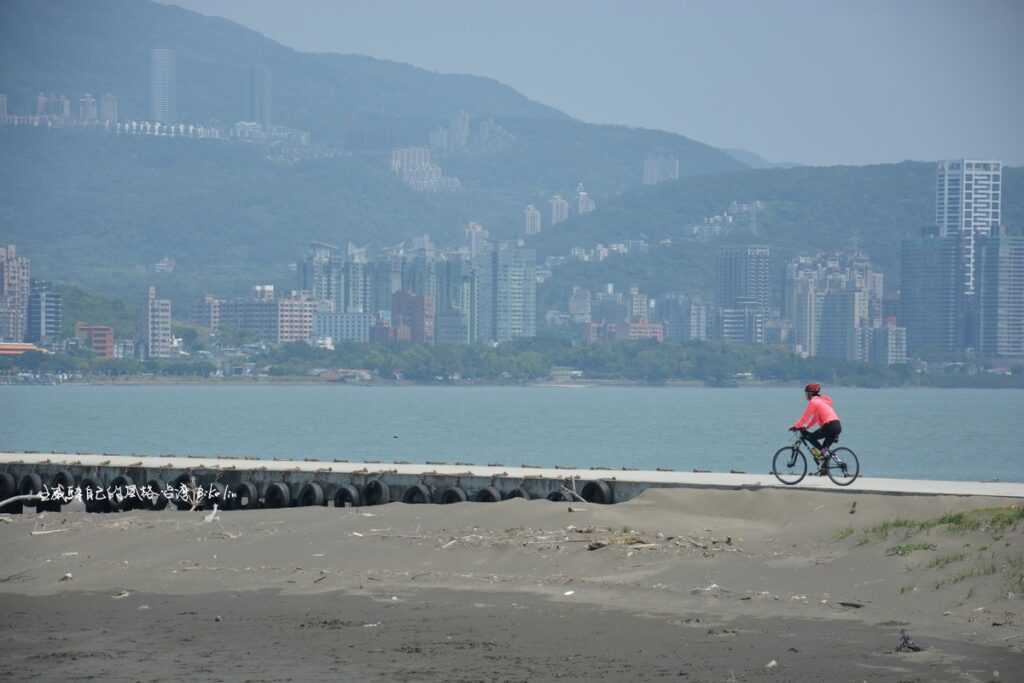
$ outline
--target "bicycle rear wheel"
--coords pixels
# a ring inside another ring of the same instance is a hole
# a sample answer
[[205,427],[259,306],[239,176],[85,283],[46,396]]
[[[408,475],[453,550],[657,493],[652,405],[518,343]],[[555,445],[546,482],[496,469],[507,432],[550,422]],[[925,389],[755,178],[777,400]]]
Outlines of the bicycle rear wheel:
[[799,449],[792,446],[780,448],[774,455],[772,465],[772,472],[781,483],[788,485],[798,484],[807,474],[807,459]]
[[859,461],[855,453],[847,447],[841,447],[833,450],[829,459],[827,472],[829,478],[835,484],[839,486],[848,486],[854,482],[859,476]]

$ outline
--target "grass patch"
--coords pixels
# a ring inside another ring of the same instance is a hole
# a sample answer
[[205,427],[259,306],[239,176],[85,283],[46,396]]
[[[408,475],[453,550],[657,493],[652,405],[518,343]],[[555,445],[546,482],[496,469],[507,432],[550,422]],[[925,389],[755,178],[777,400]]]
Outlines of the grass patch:
[[972,578],[994,575],[998,573],[998,568],[994,561],[984,564],[975,566],[943,579],[935,583],[934,588],[938,590],[948,585],[954,585]]
[[933,544],[925,543],[907,543],[894,546],[886,550],[886,556],[906,556],[917,551],[932,551],[936,550],[937,546]]
[[833,535],[833,539],[836,541],[841,541],[853,535],[856,531],[851,527],[847,527],[836,531]]
[[929,569],[936,569],[943,568],[951,564],[965,560],[967,556],[966,553],[954,553],[952,554],[942,555],[931,560],[926,566]]
[[997,538],[1007,531],[1015,528],[1024,521],[1024,506],[1010,506],[1006,507],[985,508],[949,514],[936,518],[925,520],[914,520],[898,518],[886,521],[863,530],[867,538],[887,539],[892,532],[905,531],[905,538],[934,529],[939,529],[953,533],[963,533],[975,531],[987,531]]

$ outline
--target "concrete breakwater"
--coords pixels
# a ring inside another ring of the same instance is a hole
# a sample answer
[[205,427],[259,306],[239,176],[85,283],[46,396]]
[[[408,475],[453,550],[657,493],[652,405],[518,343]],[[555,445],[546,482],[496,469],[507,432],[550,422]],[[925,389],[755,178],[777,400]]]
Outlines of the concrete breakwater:
[[[770,473],[759,474],[628,470],[605,467],[588,468],[479,465],[466,463],[350,462],[342,460],[273,460],[227,457],[117,455],[113,454],[0,452],[0,501],[18,494],[44,493],[51,499],[38,504],[38,509],[55,509],[75,496],[81,496],[89,511],[101,512],[137,508],[163,509],[171,505],[180,509],[205,509],[216,503],[223,509],[278,508],[296,506],[365,506],[391,502],[418,503],[498,502],[513,497],[608,504],[627,501],[651,487],[745,489],[782,486]],[[1024,483],[862,478],[844,492],[949,495],[982,495],[1024,499]],[[827,480],[807,479],[797,489],[836,490]],[[15,512],[15,503],[2,512]]]

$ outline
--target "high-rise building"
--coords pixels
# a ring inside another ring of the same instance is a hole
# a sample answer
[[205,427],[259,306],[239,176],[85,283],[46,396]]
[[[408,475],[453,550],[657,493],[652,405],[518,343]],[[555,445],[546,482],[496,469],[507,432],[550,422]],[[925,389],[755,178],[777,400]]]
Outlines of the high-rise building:
[[27,328],[26,341],[45,346],[60,337],[63,320],[63,303],[61,295],[55,290],[49,282],[32,279],[27,312]]
[[961,236],[961,266],[962,290],[965,295],[973,294],[975,286],[975,241],[980,238],[999,234],[1001,215],[1002,162],[960,159],[940,162],[937,169],[936,206],[936,223],[941,237]]
[[568,302],[568,312],[573,323],[582,324],[590,323],[592,318],[592,294],[590,290],[581,287],[573,286]]
[[525,234],[530,235],[539,234],[542,230],[542,214],[533,204],[529,204],[524,211],[525,217]]
[[591,212],[595,210],[596,206],[594,201],[585,190],[582,182],[579,182],[577,188],[577,211],[580,216]]
[[99,118],[101,122],[116,124],[119,120],[119,102],[117,97],[108,93],[102,96],[100,103],[100,113]]
[[873,329],[871,342],[872,356],[871,360],[874,364],[888,366],[906,364],[908,360],[907,353],[907,331],[905,327],[898,326],[891,321],[883,326]]
[[679,161],[677,157],[663,154],[651,154],[645,158],[643,170],[643,184],[648,185],[652,185],[679,179]]
[[217,336],[220,331],[220,315],[222,300],[210,295],[206,295],[194,305],[192,313],[192,320],[198,324],[207,328],[209,336]]
[[430,297],[416,294],[406,291],[398,291],[393,296],[391,310],[391,327],[395,332],[397,341],[409,341],[420,344],[433,344],[435,340],[435,330],[434,305]]
[[336,246],[321,242],[312,242],[306,257],[299,266],[299,289],[308,292],[315,301],[330,301],[335,310],[339,312],[344,312],[345,281],[344,263],[338,255]]
[[719,292],[719,305],[730,308],[747,307],[768,308],[770,293],[769,281],[770,259],[770,249],[766,246],[727,246],[720,249],[718,260]]
[[449,151],[463,151],[468,149],[470,141],[470,117],[468,113],[464,111],[459,111],[453,118],[449,127],[447,139],[448,147]]
[[31,265],[28,257],[18,256],[15,245],[0,247],[0,339],[13,342],[24,342],[27,330],[29,297],[31,290]]
[[474,259],[487,251],[487,244],[490,236],[488,232],[480,223],[470,222],[465,229],[466,241],[470,257]]
[[977,243],[977,273],[978,325],[977,338],[978,350],[984,355],[1019,357],[1024,355],[1024,237],[1001,236],[979,239]]
[[555,194],[549,201],[551,212],[551,226],[556,225],[567,220],[569,215],[569,203],[558,194]]
[[847,289],[833,289],[823,295],[817,356],[839,360],[868,362],[870,356],[869,337],[865,334],[869,327],[861,324],[859,312],[864,309],[867,296],[866,290],[853,287]]
[[494,334],[494,341],[502,342],[520,338],[536,337],[536,255],[534,250],[520,247],[512,243],[503,243],[492,254]]
[[936,357],[958,352],[964,348],[967,324],[961,272],[963,265],[960,247],[961,235],[942,237],[934,234],[926,235],[921,238],[905,240],[902,245],[901,274],[902,279],[901,296],[902,323],[907,327],[908,352],[917,357]]
[[8,115],[8,100],[6,94],[0,94],[0,123],[6,122]]
[[738,307],[724,307],[719,310],[720,335],[721,341],[738,344],[757,345],[764,344],[767,318],[765,309],[752,306],[742,306]]
[[97,121],[99,116],[98,108],[96,99],[90,94],[86,93],[79,99],[79,121],[82,123],[93,123]]
[[176,58],[174,49],[154,48],[150,54],[150,120],[168,125],[177,121],[176,97]]
[[271,126],[272,86],[271,72],[263,66],[253,65],[249,70],[247,101],[247,120],[260,124],[265,130],[269,130]]
[[370,330],[375,320],[374,314],[366,313],[328,313],[317,312],[314,317],[314,325],[313,338],[319,340],[329,338],[336,344],[340,342],[369,343],[370,339]]
[[649,297],[640,291],[638,287],[635,286],[630,288],[629,294],[627,298],[627,304],[629,315],[630,322],[649,322]]
[[140,337],[140,341],[144,348],[144,357],[150,359],[169,358],[171,354],[172,342],[172,326],[171,301],[166,299],[157,299],[156,287],[150,286],[148,292],[142,316],[142,327]]

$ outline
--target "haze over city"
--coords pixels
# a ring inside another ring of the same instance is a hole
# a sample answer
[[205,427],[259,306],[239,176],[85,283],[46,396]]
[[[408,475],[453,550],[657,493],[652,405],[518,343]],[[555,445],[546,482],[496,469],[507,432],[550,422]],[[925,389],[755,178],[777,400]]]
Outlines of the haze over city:
[[4,680],[375,681],[852,681],[1008,681],[1024,669],[1024,469],[1018,425],[1024,412],[1024,144],[1019,1],[540,2],[257,0],[0,0],[0,648]]
[[466,73],[498,79],[534,99],[587,121],[664,129],[721,147],[746,149],[770,161],[824,165],[929,160],[968,155],[1024,164],[1024,141],[1019,132],[1024,93],[1018,82],[1024,59],[1024,5],[1014,0],[818,2],[799,0],[767,3],[745,0],[726,2],[551,2],[482,3],[463,0],[429,3],[403,0],[340,3],[320,0],[284,4],[269,0],[173,0],[172,4],[237,21],[298,50],[363,54],[448,73]]

